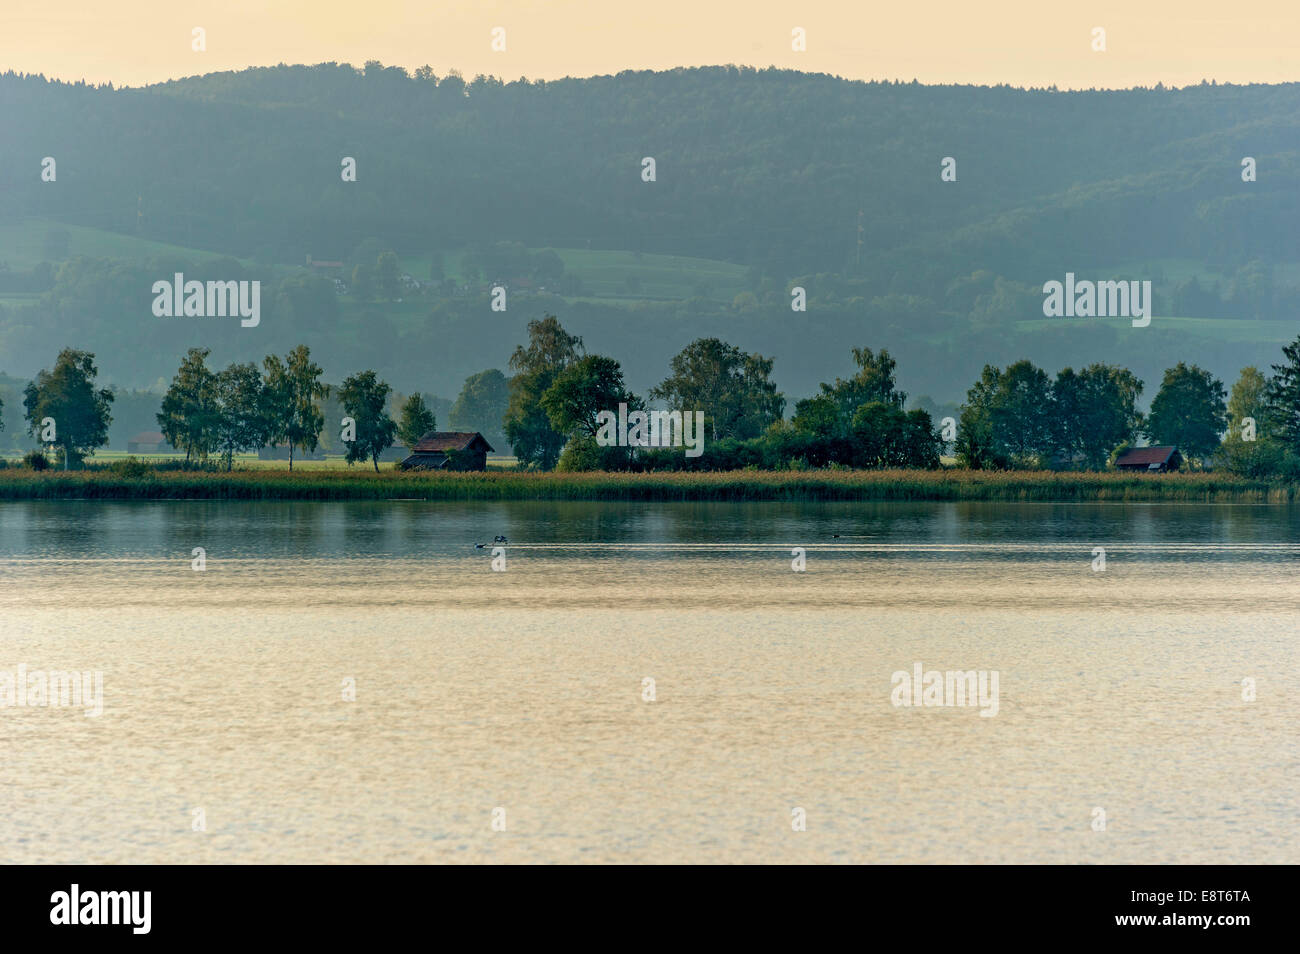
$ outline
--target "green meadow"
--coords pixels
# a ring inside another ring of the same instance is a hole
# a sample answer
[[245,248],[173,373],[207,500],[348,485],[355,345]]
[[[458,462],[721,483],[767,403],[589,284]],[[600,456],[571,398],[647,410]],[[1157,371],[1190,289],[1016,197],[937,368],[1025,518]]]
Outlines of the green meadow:
[[[14,269],[28,269],[45,261],[57,262],[77,257],[104,258],[130,262],[142,262],[158,257],[178,257],[197,262],[230,257],[223,254],[159,242],[95,228],[64,224],[44,219],[26,218],[0,224],[0,260]],[[67,253],[55,256],[48,253],[46,246],[48,234],[60,230],[68,234]]]
[[[686,299],[699,296],[728,302],[745,288],[746,266],[708,259],[627,251],[556,248],[566,270],[582,279],[585,299],[598,301],[661,300]],[[14,269],[28,269],[44,261],[58,262],[79,256],[141,262],[160,257],[177,257],[197,262],[229,257],[221,253],[149,240],[90,227],[63,224],[47,219],[27,218],[0,224],[0,260]],[[402,270],[421,281],[429,281],[431,253],[406,251],[399,256]],[[464,251],[456,250],[443,254],[444,275],[462,281],[461,267]],[[66,253],[51,254],[46,237],[59,230],[68,233]],[[14,294],[2,296],[17,303],[38,297]]]
[[[1300,332],[1300,322],[1285,320],[1180,317],[1153,315],[1150,326],[1142,331],[1174,330],[1210,340],[1226,342],[1255,342],[1288,343]],[[1117,328],[1131,328],[1131,318],[1043,318],[1018,321],[1016,327],[1018,331],[1030,334],[1089,321],[1113,322]]]
[[635,299],[666,300],[699,297],[730,301],[744,289],[747,270],[744,266],[715,260],[625,251],[564,249],[555,249],[568,271],[581,278],[587,296],[598,299]]

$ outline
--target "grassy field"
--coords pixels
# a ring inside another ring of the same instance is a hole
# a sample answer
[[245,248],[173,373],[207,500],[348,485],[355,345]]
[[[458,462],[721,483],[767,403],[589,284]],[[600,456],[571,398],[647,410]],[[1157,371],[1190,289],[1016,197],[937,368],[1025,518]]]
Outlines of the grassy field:
[[13,269],[27,269],[51,258],[45,249],[46,235],[53,230],[62,230],[68,233],[67,255],[58,259],[82,256],[140,262],[159,256],[174,256],[197,262],[226,257],[221,254],[154,241],[89,227],[62,224],[49,220],[29,218],[0,224],[0,261],[7,262]]
[[320,468],[299,470],[242,467],[230,473],[158,471],[145,467],[121,467],[68,472],[38,472],[16,467],[0,469],[0,499],[135,499],[358,500],[407,499],[441,500],[746,501],[791,500],[939,500],[1076,501],[1295,502],[1300,499],[1300,486],[1207,473],[1163,474],[942,471],[752,471],[636,474],[603,472],[570,474],[494,471],[475,473],[402,473],[387,465],[378,473],[361,469]]
[[[704,292],[704,297],[729,303],[745,286],[746,266],[708,259],[627,251],[556,248],[567,270],[582,279],[585,301],[628,303],[638,301],[690,299]],[[142,262],[164,255],[199,262],[225,257],[220,253],[144,239],[91,227],[64,224],[40,218],[27,218],[0,224],[0,260],[15,269],[28,269],[44,261],[58,262],[80,256]],[[409,304],[385,303],[384,309],[400,326],[408,319],[427,315],[428,303],[418,299]],[[400,256],[401,269],[422,281],[428,281],[431,253],[407,253]],[[442,255],[445,276],[464,281],[461,267],[465,250],[451,250]],[[46,243],[47,235],[57,230],[68,233],[66,253],[52,253]],[[30,303],[38,295],[4,294],[0,303],[14,305]],[[373,302],[364,306],[374,311]]]
[[[178,463],[184,460],[184,453],[133,454],[120,450],[109,450],[100,448],[89,463],[94,467],[132,459],[142,462]],[[359,469],[371,468],[369,464],[354,464],[349,466],[342,455],[328,456],[323,460],[310,460],[294,459],[294,470],[333,471],[345,474],[354,473]],[[234,457],[235,469],[265,471],[288,470],[288,460],[263,460],[252,454],[239,454]],[[488,456],[488,469],[515,469],[518,461],[512,456]],[[0,459],[8,460],[11,464],[20,461],[24,452],[0,453]],[[381,470],[391,469],[391,463],[381,462]]]
[[587,296],[596,299],[688,299],[697,295],[697,288],[707,287],[706,297],[729,302],[745,288],[746,266],[719,261],[679,256],[604,250],[555,249],[568,271],[581,278]]
[[[1266,342],[1289,343],[1300,333],[1300,322],[1287,320],[1271,320],[1216,318],[1200,318],[1156,315],[1152,317],[1150,328],[1177,331],[1216,341],[1227,342]],[[1074,318],[1045,318],[1018,321],[1015,328],[1022,333],[1032,333],[1051,328],[1059,328],[1064,324],[1089,321],[1102,321],[1115,322],[1125,327],[1130,326],[1131,318],[1078,319]]]

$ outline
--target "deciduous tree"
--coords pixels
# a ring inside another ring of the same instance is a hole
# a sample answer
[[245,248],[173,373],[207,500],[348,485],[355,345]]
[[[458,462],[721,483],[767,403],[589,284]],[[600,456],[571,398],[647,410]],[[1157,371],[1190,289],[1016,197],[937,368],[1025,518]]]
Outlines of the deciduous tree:
[[355,439],[346,443],[347,449],[346,458],[349,463],[370,458],[377,473],[379,458],[392,443],[398,426],[387,413],[387,404],[391,388],[384,382],[379,380],[372,369],[346,377],[339,390],[339,398],[345,411],[355,424]]
[[48,417],[55,421],[55,444],[62,448],[65,471],[69,468],[71,459],[79,460],[107,442],[111,416],[110,409],[115,395],[108,389],[95,388],[97,373],[94,356],[90,352],[65,349],[58,356],[52,371],[42,370],[25,388],[24,404],[30,432],[38,438],[43,430],[43,421]]

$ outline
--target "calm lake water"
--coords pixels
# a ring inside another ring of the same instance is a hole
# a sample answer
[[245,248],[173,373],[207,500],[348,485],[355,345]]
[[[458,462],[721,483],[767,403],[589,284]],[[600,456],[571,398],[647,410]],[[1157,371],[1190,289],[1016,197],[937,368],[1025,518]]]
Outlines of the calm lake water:
[[[1300,666],[1300,507],[1246,505],[390,503],[0,503],[0,671],[102,671],[102,716],[71,707],[0,707],[0,862],[232,862],[1300,862]],[[892,675],[922,669],[998,672],[997,715],[969,706],[894,706]],[[503,573],[473,544],[508,536]],[[806,572],[792,571],[793,547],[806,550]],[[192,570],[193,548],[206,550],[206,570]],[[1105,571],[1094,571],[1094,547],[1105,547]],[[1245,678],[1255,679],[1255,701],[1242,699]],[[807,831],[791,830],[801,808]]]

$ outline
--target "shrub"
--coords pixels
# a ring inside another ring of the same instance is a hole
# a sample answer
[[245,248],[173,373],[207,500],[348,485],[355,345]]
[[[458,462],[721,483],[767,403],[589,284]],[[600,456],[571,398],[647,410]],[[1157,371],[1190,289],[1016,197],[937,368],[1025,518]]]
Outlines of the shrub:
[[49,468],[50,463],[45,454],[40,451],[29,451],[23,458],[23,465],[35,471],[43,471]]
[[115,461],[108,466],[107,470],[117,476],[131,478],[140,478],[149,475],[152,471],[150,465],[132,455],[124,459]]
[[628,470],[630,465],[628,448],[613,446],[600,446],[594,437],[589,435],[578,435],[569,440],[560,456],[556,470],[562,472],[607,471]]

